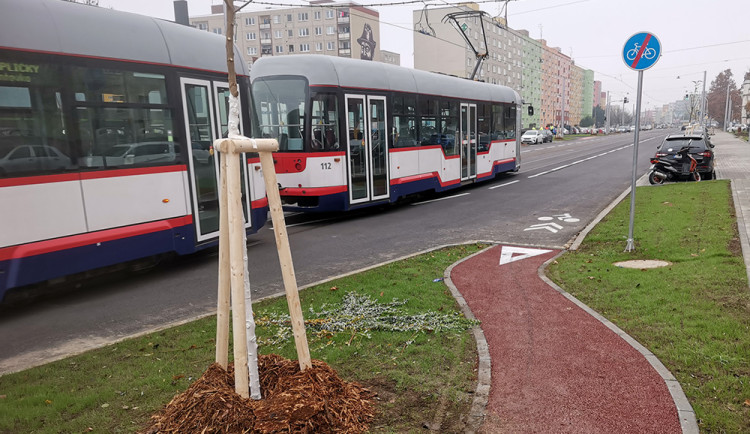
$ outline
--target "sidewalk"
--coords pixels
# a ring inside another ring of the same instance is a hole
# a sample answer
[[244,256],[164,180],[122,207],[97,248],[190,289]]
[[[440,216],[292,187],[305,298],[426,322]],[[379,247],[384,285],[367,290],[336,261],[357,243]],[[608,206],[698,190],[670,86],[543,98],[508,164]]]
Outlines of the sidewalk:
[[[513,246],[495,246],[455,264],[446,271],[446,281],[468,316],[474,316],[482,322],[481,329],[475,329],[479,354],[479,382],[468,431],[484,433],[514,432],[597,433],[611,432],[666,433],[697,433],[698,429],[694,413],[678,382],[652,353],[618,328],[549,281],[538,271],[545,262],[553,259],[560,251],[545,251],[521,260],[508,262]],[[711,138],[715,146],[717,179],[731,179],[744,260],[750,271],[750,145],[727,133],[719,132]]]

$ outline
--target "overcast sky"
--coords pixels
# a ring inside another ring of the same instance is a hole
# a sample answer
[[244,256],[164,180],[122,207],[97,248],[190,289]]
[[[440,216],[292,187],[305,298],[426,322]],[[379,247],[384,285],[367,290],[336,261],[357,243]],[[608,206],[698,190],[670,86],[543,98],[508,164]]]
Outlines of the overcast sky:
[[[693,91],[696,81],[703,79],[703,71],[707,72],[706,92],[721,70],[730,69],[739,88],[745,73],[750,71],[750,11],[747,0],[635,0],[625,1],[603,0],[517,0],[508,3],[508,25],[514,29],[526,29],[535,40],[543,37],[549,46],[560,48],[564,54],[572,56],[577,65],[594,71],[596,80],[602,81],[604,91],[610,91],[613,102],[627,96],[632,103],[625,109],[632,113],[637,91],[637,73],[626,66],[621,55],[625,42],[635,33],[647,31],[656,35],[661,42],[662,55],[656,64],[644,72],[642,109],[652,108],[683,98],[686,91]],[[380,12],[381,28],[381,49],[400,53],[402,66],[413,66],[412,11],[424,7],[417,4],[372,7]],[[99,0],[100,6],[168,19],[174,19],[172,0]],[[188,0],[190,16],[210,14],[211,4],[221,4],[222,0]],[[481,8],[493,16],[500,14],[503,3],[481,3]],[[401,3],[403,0],[361,0],[359,4]],[[296,5],[307,4],[299,0],[267,0],[273,3]],[[277,9],[282,7],[252,4],[245,10]],[[432,4],[454,4],[446,0],[425,0]],[[702,90],[702,83],[697,83],[698,90]]]

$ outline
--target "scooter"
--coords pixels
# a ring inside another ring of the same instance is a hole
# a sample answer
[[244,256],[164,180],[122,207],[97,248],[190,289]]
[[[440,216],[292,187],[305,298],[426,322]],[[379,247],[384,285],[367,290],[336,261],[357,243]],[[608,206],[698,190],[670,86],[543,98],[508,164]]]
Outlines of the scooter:
[[660,157],[655,157],[651,159],[652,166],[648,178],[651,185],[662,184],[666,182],[685,178],[693,180],[697,182],[701,180],[701,176],[697,170],[697,161],[689,154],[689,146],[681,148],[673,157],[668,159],[664,156]]

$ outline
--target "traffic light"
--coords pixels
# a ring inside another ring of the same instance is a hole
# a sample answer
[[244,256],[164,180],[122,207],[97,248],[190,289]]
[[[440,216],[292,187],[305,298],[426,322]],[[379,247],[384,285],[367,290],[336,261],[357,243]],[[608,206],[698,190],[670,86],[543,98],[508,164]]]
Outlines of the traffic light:
[[628,99],[629,98],[625,97],[623,102],[625,103],[623,104],[627,104],[628,103]]

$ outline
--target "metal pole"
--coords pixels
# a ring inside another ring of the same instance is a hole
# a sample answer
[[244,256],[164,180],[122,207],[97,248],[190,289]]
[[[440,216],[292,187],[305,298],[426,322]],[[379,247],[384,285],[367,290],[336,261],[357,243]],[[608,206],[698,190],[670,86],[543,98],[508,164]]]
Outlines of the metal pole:
[[706,75],[707,71],[704,71],[703,84],[702,96],[701,109],[701,120],[700,124],[703,130],[705,131],[705,123],[706,115],[705,111],[706,109]]
[[728,82],[727,87],[725,106],[725,113],[723,129],[726,132],[728,128],[729,110],[729,95],[730,85]]
[[625,250],[625,252],[631,252],[635,250],[634,243],[634,225],[635,203],[637,169],[638,155],[639,137],[640,125],[640,115],[643,75],[643,70],[638,70],[638,83],[637,92],[635,128],[634,140],[633,163],[631,189],[630,196],[631,196],[630,211],[629,233]]
[[609,130],[610,114],[610,94],[608,90],[607,93],[607,104],[605,114],[605,134],[608,134]]

